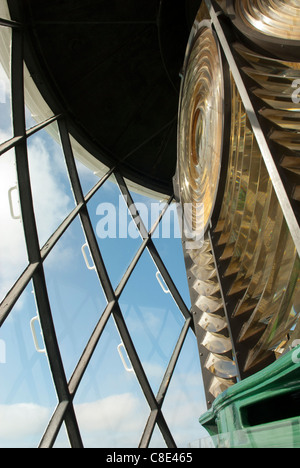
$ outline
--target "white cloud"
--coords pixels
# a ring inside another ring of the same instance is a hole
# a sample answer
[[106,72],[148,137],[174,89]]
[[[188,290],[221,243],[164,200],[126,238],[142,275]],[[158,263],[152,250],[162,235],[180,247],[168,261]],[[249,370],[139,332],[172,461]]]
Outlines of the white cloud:
[[1,63],[0,64],[0,103],[6,103],[10,93],[10,81]]
[[202,428],[199,422],[199,418],[207,409],[205,399],[204,391],[201,385],[201,378],[198,373],[191,372],[187,373],[181,373],[174,375],[162,409],[163,414],[176,442],[179,447],[187,447],[188,444],[206,435],[206,431]]
[[[9,195],[9,190],[16,185],[16,174],[13,151],[9,151],[0,157],[0,223],[1,227],[0,234],[0,301],[27,265],[27,255],[26,251],[22,224],[20,220],[13,219],[10,212]],[[20,208],[17,190],[11,191],[11,198],[13,214],[16,216],[20,214]],[[0,138],[4,135],[2,131]]]
[[79,426],[82,433],[83,441],[85,447],[137,447],[149,414],[149,408],[144,399],[138,397],[131,393],[112,395],[97,401],[75,405],[75,410]]
[[[62,183],[62,176],[64,168],[62,154],[53,148],[47,148],[46,144],[40,136],[36,136],[29,144],[30,167],[34,205],[41,245],[43,245],[71,210],[72,206],[71,192],[66,195],[66,190]],[[9,192],[11,188],[17,186],[17,180],[14,151],[11,150],[0,157],[0,223],[1,227],[0,234],[0,302],[23,271],[28,263],[23,229],[21,220],[12,219],[9,198]],[[13,215],[20,216],[20,206],[18,193],[17,189],[10,192]],[[60,253],[60,262],[68,261],[72,258],[69,248]],[[0,141],[5,141],[10,138],[8,134],[0,130]]]
[[10,405],[0,405],[0,444],[3,445],[7,441],[15,441],[16,445],[22,445],[22,439],[37,435],[39,438],[43,433],[46,427],[51,414],[49,409],[38,405],[26,403]]
[[[96,447],[100,446],[104,447],[117,446],[121,447],[124,443],[128,446],[137,446],[140,437],[149,412],[143,411],[141,401],[131,393],[114,395],[92,402],[75,405],[76,416],[78,421],[84,444],[87,447]],[[35,440],[37,445],[46,428],[51,415],[50,409],[42,406],[26,403],[21,403],[12,405],[0,405],[0,447],[11,446],[24,446],[25,441],[31,440]]]
[[39,235],[42,246],[71,210],[72,206],[71,197],[66,193],[66,189],[62,184],[62,177],[64,169],[65,171],[62,153],[56,151],[55,148],[48,148],[43,140],[41,136],[36,136],[29,143],[28,147],[29,159],[34,206],[37,222]]
[[97,431],[105,431],[110,430],[114,431],[123,428],[125,428],[128,422],[135,413],[136,409],[140,406],[137,398],[133,394],[127,393],[125,394],[113,395],[100,400],[89,403],[78,404],[75,408],[79,424],[82,430],[90,432]]
[[94,172],[89,168],[82,163],[77,159],[75,159],[76,166],[82,183],[85,185],[85,189],[87,192],[87,188],[89,190],[98,182],[100,177]]
[[[113,395],[95,401],[75,404],[75,412],[85,448],[110,447],[137,447],[141,437],[150,412],[150,409],[143,396],[138,397],[132,393],[126,393]],[[39,405],[25,403],[12,405],[0,405],[0,446],[24,446],[29,441],[37,445],[43,434],[51,415],[50,409]],[[174,438],[179,447],[187,447],[188,443],[207,435],[201,427],[198,421],[201,411],[201,400],[199,395],[199,404],[191,400],[184,390],[176,387],[167,398],[162,410]],[[160,447],[164,446],[162,437],[154,436],[152,447]]]
[[164,373],[166,369],[161,365],[157,363],[153,363],[149,361],[148,362],[144,361],[142,363],[147,376],[151,383],[152,382],[154,381],[160,383],[163,377]]

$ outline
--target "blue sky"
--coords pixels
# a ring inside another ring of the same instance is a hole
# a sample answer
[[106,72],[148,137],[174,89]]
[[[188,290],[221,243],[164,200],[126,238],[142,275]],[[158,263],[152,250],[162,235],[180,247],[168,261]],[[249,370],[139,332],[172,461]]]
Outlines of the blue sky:
[[[57,402],[46,354],[37,352],[34,345],[30,322],[37,314],[35,300],[30,283],[0,330],[0,341],[5,344],[5,363],[0,362],[0,447],[37,446]],[[104,447],[137,446],[149,414],[149,408],[134,373],[125,369],[117,349],[122,340],[111,317],[74,399],[75,410],[86,447]],[[82,352],[106,304],[105,297],[96,272],[87,268],[81,250],[86,241],[80,220],[76,219],[45,260],[44,267],[53,318],[66,374],[69,379]],[[155,276],[157,269],[146,250],[120,298],[120,306],[153,391],[156,393],[184,322],[172,296],[163,292]],[[60,145],[44,130],[28,139],[28,151],[33,197],[39,238],[41,247],[75,205],[66,170]],[[203,434],[197,418],[206,409],[196,341],[190,331],[163,406],[163,412],[178,445],[184,447]],[[18,217],[19,212],[18,191],[10,189],[16,185],[14,151],[0,157],[0,220],[2,228],[0,234],[0,300],[25,268],[27,261],[22,225]],[[114,287],[117,285],[141,243],[141,239],[100,239],[96,236]],[[186,303],[190,306],[181,242],[171,231],[171,238],[167,239],[161,235],[153,240]],[[109,179],[89,203],[88,209],[95,232],[102,216],[96,213],[100,203],[109,202],[126,214],[126,207],[120,200],[119,188]],[[10,99],[9,88],[4,72],[0,69],[0,81],[4,84],[0,107],[0,140],[4,141],[11,137]],[[77,166],[84,192],[88,191],[98,179],[94,173],[78,162]],[[159,431],[155,429],[152,446],[165,446]],[[149,208],[152,200],[132,192],[135,202],[146,202]],[[41,350],[44,342],[37,321],[34,328]],[[57,441],[57,446],[67,446],[67,439],[62,429]],[[34,122],[27,110],[27,123],[30,127]],[[177,222],[171,215],[172,224]],[[53,135],[56,124],[52,124]],[[8,192],[11,196],[9,205]]]

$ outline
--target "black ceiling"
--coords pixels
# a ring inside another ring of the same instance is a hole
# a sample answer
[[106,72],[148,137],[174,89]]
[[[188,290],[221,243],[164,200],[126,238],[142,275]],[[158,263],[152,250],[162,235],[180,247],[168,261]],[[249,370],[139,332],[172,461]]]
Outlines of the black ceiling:
[[192,22],[201,1],[193,0],[9,0],[12,18],[24,22],[26,34],[26,58],[31,72],[55,112],[67,114],[72,125],[72,130],[85,144],[92,145],[94,153],[101,154],[101,159],[110,165],[122,162],[122,170],[127,177],[148,187],[166,193],[172,192],[172,178],[175,172],[176,158],[176,136],[178,101],[180,80],[179,75]]

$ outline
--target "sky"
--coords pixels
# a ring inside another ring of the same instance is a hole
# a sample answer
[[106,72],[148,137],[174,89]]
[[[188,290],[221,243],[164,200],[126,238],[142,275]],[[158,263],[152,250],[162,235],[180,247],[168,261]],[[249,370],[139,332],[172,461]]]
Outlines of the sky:
[[[57,404],[57,399],[38,321],[31,322],[37,315],[34,293],[30,282],[0,330],[0,447],[36,447]],[[122,340],[111,316],[75,396],[74,405],[84,445],[88,447],[137,447],[149,414],[149,409],[122,345],[120,358],[119,350]],[[87,268],[81,249],[86,242],[80,221],[76,218],[43,263],[53,318],[66,375],[69,379],[106,304],[106,300],[95,270]],[[146,250],[120,298],[120,306],[130,333],[153,391],[156,394],[184,322],[181,314],[170,294],[164,293],[156,278],[157,269]],[[44,130],[28,139],[28,153],[34,208],[41,247],[75,205],[60,145]],[[198,423],[198,418],[206,409],[195,337],[189,332],[168,391],[162,411],[178,446],[183,447],[206,434]],[[27,257],[21,221],[13,149],[0,157],[0,301],[27,266]],[[88,205],[89,213],[112,284],[116,287],[142,241],[138,235],[128,239],[112,238],[100,238],[104,213],[101,209],[103,202],[115,207],[115,214],[127,220],[131,233],[135,232],[113,177],[105,183]],[[163,238],[162,233],[153,240],[189,308],[190,302],[181,244],[177,230],[171,229],[171,238]],[[9,81],[0,65],[0,143],[12,137]],[[98,179],[94,173],[77,161],[80,178],[85,195]],[[155,429],[151,447],[165,447],[159,430]],[[63,427],[58,437],[55,447],[68,447],[68,441]],[[132,192],[135,201],[150,207],[152,200]],[[26,109],[26,121],[29,128],[35,123]],[[178,221],[170,215],[172,229]],[[38,346],[36,351],[33,336],[35,334]],[[51,126],[55,132],[56,123]]]

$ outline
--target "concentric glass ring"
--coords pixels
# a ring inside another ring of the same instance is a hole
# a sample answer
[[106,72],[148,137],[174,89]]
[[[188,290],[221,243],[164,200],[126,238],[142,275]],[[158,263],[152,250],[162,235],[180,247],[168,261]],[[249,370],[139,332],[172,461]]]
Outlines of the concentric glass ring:
[[[192,46],[187,65],[183,85],[179,119],[178,142],[178,170],[181,202],[184,208],[186,203],[192,205],[191,229],[198,234],[205,231],[211,217],[215,202],[218,186],[220,173],[223,133],[223,105],[224,95],[223,74],[219,48],[212,30],[204,25],[200,30]],[[197,209],[201,204],[203,216],[199,217]]]
[[300,40],[300,4],[299,0],[235,0],[235,9],[236,13],[246,26],[263,34],[270,36],[287,40]]

